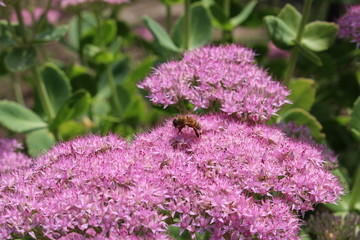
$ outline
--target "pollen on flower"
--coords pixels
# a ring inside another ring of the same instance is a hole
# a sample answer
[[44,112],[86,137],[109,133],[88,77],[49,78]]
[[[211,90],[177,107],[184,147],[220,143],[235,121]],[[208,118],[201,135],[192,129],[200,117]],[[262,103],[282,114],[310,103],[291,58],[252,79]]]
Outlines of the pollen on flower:
[[235,115],[240,119],[249,120],[255,122],[263,122],[268,119],[277,112],[282,105],[289,102],[286,98],[289,94],[288,90],[278,82],[272,80],[266,71],[257,66],[254,59],[255,53],[250,49],[233,44],[225,46],[208,46],[184,53],[183,58],[178,61],[171,61],[160,65],[142,82],[137,86],[148,91],[150,100],[155,104],[161,104],[165,107],[178,103],[181,100],[187,100],[197,108],[208,108],[216,103],[220,103],[220,110],[230,115]]

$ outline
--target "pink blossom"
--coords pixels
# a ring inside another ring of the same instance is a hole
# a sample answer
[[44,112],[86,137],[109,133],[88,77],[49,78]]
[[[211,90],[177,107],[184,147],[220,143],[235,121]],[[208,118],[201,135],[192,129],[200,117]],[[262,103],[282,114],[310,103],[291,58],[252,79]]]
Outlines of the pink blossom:
[[0,138],[0,174],[6,172],[11,171],[18,168],[29,167],[32,161],[31,158],[20,152],[17,152],[17,150],[22,149],[22,145],[14,139],[12,139]]
[[290,57],[290,52],[285,50],[280,49],[277,47],[270,41],[268,44],[268,54],[269,58],[275,59],[288,58]]
[[154,37],[148,28],[144,27],[137,27],[139,28],[135,28],[134,30],[138,36],[149,42],[152,42],[154,39]]
[[256,66],[254,58],[255,54],[252,50],[233,44],[225,46],[213,46],[205,47],[188,52],[185,52],[183,58],[179,61],[172,61],[159,65],[138,87],[145,89],[150,93],[149,98],[155,104],[161,104],[165,107],[178,103],[184,100],[188,101],[196,107],[205,109],[220,105],[219,109],[225,113],[234,115],[238,118],[255,122],[263,122],[271,117],[283,105],[290,102],[285,97],[289,95],[289,91],[278,82],[273,81],[266,71]]
[[346,14],[341,17],[338,21],[339,27],[339,35],[341,38],[345,38],[349,37],[353,43],[354,41],[359,47],[360,45],[360,4],[351,7],[347,10]]
[[[39,7],[36,7],[33,12],[30,11],[26,9],[22,9],[21,11],[24,22],[25,25],[29,26],[33,24],[34,20],[36,21],[40,19],[40,18],[44,12],[44,9]],[[60,13],[58,11],[54,10],[49,10],[47,13],[47,19],[50,23],[55,24],[57,23],[60,17]],[[15,12],[13,12],[11,16],[11,21],[14,22],[18,22],[18,19]]]
[[190,127],[185,127],[179,134],[172,124],[172,119],[167,120],[163,125],[155,128],[150,132],[137,135],[131,145],[114,135],[104,137],[90,136],[59,144],[43,156],[37,159],[35,165],[28,168],[10,172],[0,176],[0,239],[7,239],[10,234],[20,237],[36,228],[42,229],[45,236],[50,238],[83,239],[77,234],[70,234],[76,229],[91,239],[171,239],[167,234],[169,224],[180,227],[180,231],[188,231],[194,237],[195,232],[209,232],[212,239],[222,239],[229,235],[234,239],[282,239],[299,239],[298,234],[300,222],[296,215],[312,209],[315,203],[334,203],[343,191],[336,177],[323,167],[327,160],[322,151],[315,145],[286,136],[278,127],[244,123],[224,114],[198,116],[197,120],[201,125],[201,134],[198,138]]

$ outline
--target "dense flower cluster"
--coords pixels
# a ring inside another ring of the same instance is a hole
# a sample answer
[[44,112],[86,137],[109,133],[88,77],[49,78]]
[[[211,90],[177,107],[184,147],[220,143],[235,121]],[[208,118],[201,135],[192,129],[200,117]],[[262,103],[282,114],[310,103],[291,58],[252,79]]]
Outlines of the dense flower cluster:
[[360,4],[353,6],[348,9],[346,14],[341,17],[338,21],[339,27],[339,36],[343,38],[350,37],[351,41],[357,43],[358,46],[360,46]]
[[0,239],[7,239],[11,233],[16,236],[28,233],[38,236],[41,232],[51,239],[84,239],[80,236],[97,239],[171,239],[167,233],[169,225],[177,226],[183,231],[188,230],[192,235],[196,232],[210,232],[212,239],[268,239],[298,239],[299,221],[294,211],[304,212],[313,208],[313,204],[322,203],[334,203],[342,192],[342,188],[335,177],[324,168],[325,159],[322,150],[313,145],[288,137],[277,127],[273,127],[243,123],[224,114],[203,115],[197,119],[202,127],[200,138],[196,136],[190,127],[185,128],[179,133],[172,125],[171,120],[147,133],[138,135],[130,145],[113,135],[105,137],[90,136],[60,144],[38,159],[31,168],[14,171],[0,177]]
[[24,154],[20,152],[16,152],[17,150],[22,149],[22,145],[17,141],[13,139],[0,138],[0,175],[3,173],[19,168],[23,167],[27,167],[31,165],[32,160]]
[[244,119],[257,122],[262,122],[270,118],[284,104],[289,102],[285,99],[290,93],[278,82],[272,81],[267,72],[255,65],[254,60],[255,53],[250,49],[233,44],[225,46],[211,46],[205,47],[184,53],[183,58],[179,61],[172,61],[162,64],[155,69],[151,75],[138,85],[139,87],[149,91],[151,101],[156,104],[161,104],[165,107],[183,100],[187,100],[197,108],[208,108],[213,104],[220,104],[220,110],[228,114],[234,114],[240,119]]
[[60,2],[59,0],[61,8],[66,8],[70,6],[76,6],[78,5],[91,3],[96,2],[101,2],[111,4],[119,4],[131,2],[128,0],[61,0]]

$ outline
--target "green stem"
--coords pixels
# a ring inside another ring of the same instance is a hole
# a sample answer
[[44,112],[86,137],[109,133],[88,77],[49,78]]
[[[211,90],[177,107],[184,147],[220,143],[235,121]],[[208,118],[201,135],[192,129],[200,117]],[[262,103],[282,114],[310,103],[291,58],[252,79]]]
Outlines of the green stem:
[[349,204],[349,209],[350,211],[355,209],[356,202],[357,203],[360,199],[360,165],[359,165],[357,170],[355,178],[355,182],[352,189],[350,205]]
[[[233,41],[232,40],[232,31],[226,30],[222,30],[222,40],[224,43]],[[224,12],[226,19],[230,20],[230,12],[231,0],[224,0]]]
[[35,78],[35,85],[40,98],[40,100],[47,116],[48,118],[48,122],[51,122],[55,117],[55,112],[51,105],[49,96],[47,92],[46,88],[40,73],[38,67],[33,67],[32,70],[33,74]]
[[[115,79],[113,75],[112,67],[111,64],[108,64],[105,68],[106,76],[110,89],[112,93],[113,100],[116,108],[116,112],[120,111],[121,107],[121,105],[119,95],[116,84]],[[106,49],[106,46],[103,38],[102,29],[102,23],[100,15],[95,13],[97,17],[98,28],[98,32],[100,39],[100,44],[102,48],[102,49]]]
[[[297,33],[296,40],[297,42],[301,42],[301,40],[303,36],[304,29],[309,17],[311,9],[311,5],[313,0],[305,0],[304,6],[303,8],[302,19]],[[295,46],[291,53],[291,54],[288,67],[286,73],[285,72],[284,83],[286,85],[288,85],[290,80],[292,77],[294,72],[297,59],[299,51],[299,47]]]
[[24,21],[21,10],[21,7],[18,1],[14,6],[15,12],[18,19],[19,23],[20,32],[23,43],[25,46],[28,42],[27,35],[25,27]]
[[185,18],[184,25],[184,41],[185,39],[184,44],[184,49],[187,50],[189,49],[190,41],[191,23],[191,15],[190,8],[191,0],[185,0],[184,5]]
[[[18,37],[12,24],[10,17],[9,11],[4,10],[5,17],[7,21],[7,24],[8,28],[10,31],[13,39],[15,39],[17,45],[20,45],[21,44],[21,40]],[[10,9],[9,7],[8,9]]]
[[166,4],[166,28],[168,33],[170,33],[172,30],[172,11],[171,6],[170,4]]
[[22,105],[25,106],[24,98],[22,92],[21,85],[19,80],[14,73],[11,73],[10,75],[13,86],[15,97],[17,102]]
[[78,15],[77,27],[78,39],[79,40],[78,45],[78,52],[80,60],[80,62],[82,65],[84,60],[83,57],[83,45],[81,40],[82,28],[82,18],[81,11],[79,11],[77,15]]

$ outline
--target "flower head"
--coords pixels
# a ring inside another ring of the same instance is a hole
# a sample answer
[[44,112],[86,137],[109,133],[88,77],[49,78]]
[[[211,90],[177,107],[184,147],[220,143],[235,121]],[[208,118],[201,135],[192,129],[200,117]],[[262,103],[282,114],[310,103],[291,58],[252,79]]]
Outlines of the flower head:
[[36,161],[35,165],[27,169],[22,169],[0,176],[0,230],[0,238],[5,239],[10,235],[21,236],[35,228],[43,230],[48,238],[79,239],[78,234],[71,233],[77,229],[94,239],[171,239],[167,234],[169,224],[179,227],[181,232],[187,231],[195,237],[195,232],[210,232],[212,239],[221,239],[228,235],[236,239],[251,239],[255,236],[259,239],[298,239],[299,221],[294,211],[302,212],[312,209],[315,203],[334,203],[343,191],[337,179],[324,167],[325,158],[320,150],[316,146],[287,137],[278,127],[243,123],[225,114],[202,115],[196,119],[201,125],[201,134],[198,138],[188,125],[180,133],[172,126],[172,119],[167,120],[164,125],[154,128],[151,132],[138,135],[130,145],[113,135],[105,137],[89,136],[60,144]]
[[160,65],[141,83],[137,86],[146,90],[150,93],[149,99],[156,104],[162,104],[165,108],[169,105],[175,104],[183,100],[187,100],[197,108],[208,108],[212,105],[220,104],[220,110],[226,113],[235,115],[240,119],[244,119],[256,122],[262,122],[270,118],[284,104],[290,102],[285,99],[289,95],[289,91],[278,82],[272,81],[267,72],[255,65],[254,60],[255,53],[252,50],[234,44],[225,46],[211,46],[205,47],[184,53],[183,58],[179,61],[171,61]]
[[347,10],[346,14],[341,17],[338,21],[339,27],[339,35],[342,39],[343,38],[349,37],[353,43],[354,41],[359,47],[360,45],[360,4],[351,7]]

